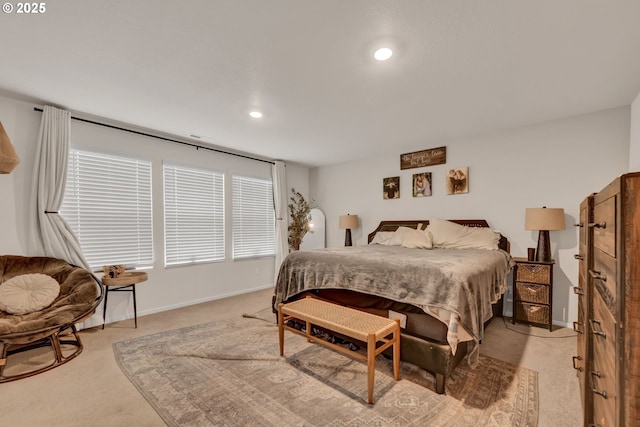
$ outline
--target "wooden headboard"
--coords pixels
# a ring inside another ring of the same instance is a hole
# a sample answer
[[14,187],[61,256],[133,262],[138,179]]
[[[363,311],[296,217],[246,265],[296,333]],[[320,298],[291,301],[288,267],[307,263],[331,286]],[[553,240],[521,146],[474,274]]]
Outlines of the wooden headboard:
[[[376,233],[380,231],[393,231],[402,226],[417,229],[420,224],[422,229],[425,229],[429,223],[429,220],[389,220],[387,221],[381,221],[377,228],[368,235],[368,244],[372,241]],[[486,220],[471,220],[467,219],[459,220],[453,219],[449,221],[462,225],[472,227],[490,227]],[[510,244],[507,238],[501,235],[500,240],[498,245],[500,249],[510,252]]]

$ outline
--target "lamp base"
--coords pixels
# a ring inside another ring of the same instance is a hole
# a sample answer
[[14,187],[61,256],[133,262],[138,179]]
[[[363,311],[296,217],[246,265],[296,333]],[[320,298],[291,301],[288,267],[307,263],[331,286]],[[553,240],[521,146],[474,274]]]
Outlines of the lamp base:
[[346,229],[345,238],[345,246],[352,246],[352,240],[351,233],[351,229]]
[[551,262],[551,252],[550,245],[549,230],[540,230],[539,233],[538,243],[536,253],[536,261],[543,262]]

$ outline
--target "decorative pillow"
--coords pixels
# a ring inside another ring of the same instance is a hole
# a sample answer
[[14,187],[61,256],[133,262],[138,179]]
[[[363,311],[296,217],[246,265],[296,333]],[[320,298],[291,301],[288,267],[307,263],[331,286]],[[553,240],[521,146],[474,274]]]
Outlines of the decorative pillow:
[[461,225],[448,221],[435,218],[430,220],[427,230],[431,233],[434,247],[456,249],[486,249],[497,250],[500,238],[500,234],[496,231],[492,229],[484,227],[470,227]]
[[389,242],[389,245],[400,245],[409,248],[416,248],[429,249],[433,247],[431,236],[427,230],[418,230],[408,227],[399,227],[394,233]]
[[374,244],[387,245],[389,244],[389,241],[394,234],[394,232],[377,231],[370,244]]
[[0,310],[4,311],[8,313],[21,315],[41,310],[50,305],[58,297],[60,290],[59,283],[51,277],[44,274],[36,273],[34,274],[26,274],[13,277],[0,285]]
[[411,232],[404,232],[403,239],[401,244],[403,247],[410,248],[429,249],[433,248],[433,243],[431,235],[428,230],[415,230],[411,229],[410,228]]

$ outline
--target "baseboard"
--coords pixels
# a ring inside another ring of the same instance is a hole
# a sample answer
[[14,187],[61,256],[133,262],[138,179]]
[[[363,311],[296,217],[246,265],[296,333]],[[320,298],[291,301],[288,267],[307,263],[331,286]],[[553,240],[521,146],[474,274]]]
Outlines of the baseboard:
[[554,320],[552,323],[553,325],[560,326],[566,328],[572,329],[573,328],[573,324]]
[[[267,289],[273,288],[272,284],[262,286],[223,294],[205,298],[195,300],[187,301],[181,303],[164,306],[146,310],[138,310],[138,317],[162,312],[203,303],[249,293]],[[133,311],[125,313],[127,314],[114,317],[108,316],[107,324],[125,320],[133,319],[134,317]]]

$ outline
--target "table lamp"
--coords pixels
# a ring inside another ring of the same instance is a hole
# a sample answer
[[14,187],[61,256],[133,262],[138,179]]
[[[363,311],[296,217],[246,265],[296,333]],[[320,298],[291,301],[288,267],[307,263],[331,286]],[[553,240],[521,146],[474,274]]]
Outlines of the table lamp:
[[352,215],[348,214],[346,215],[341,215],[339,219],[339,225],[340,229],[346,229],[345,240],[345,246],[352,246],[351,229],[358,228],[359,224],[359,219],[357,215]]
[[544,207],[540,208],[526,208],[525,215],[525,230],[539,230],[538,242],[535,261],[551,262],[551,255],[549,231],[554,230],[565,230],[564,210],[561,208],[549,208]]

